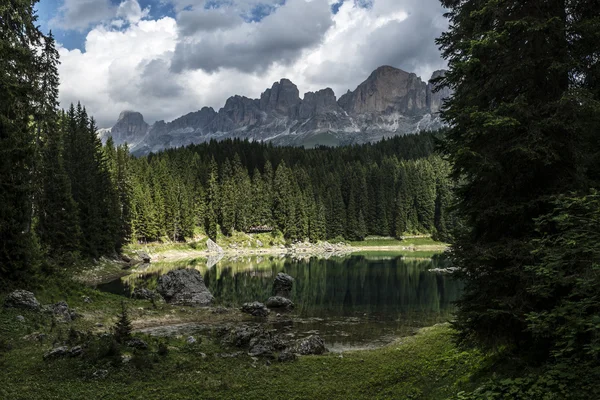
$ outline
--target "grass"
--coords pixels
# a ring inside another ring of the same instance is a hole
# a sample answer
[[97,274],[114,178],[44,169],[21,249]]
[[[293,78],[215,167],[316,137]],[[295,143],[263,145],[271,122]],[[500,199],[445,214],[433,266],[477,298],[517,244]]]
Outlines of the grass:
[[349,243],[354,247],[392,247],[407,248],[412,247],[416,248],[425,246],[430,247],[432,246],[442,248],[448,246],[444,243],[435,241],[430,237],[425,236],[423,237],[410,237],[400,240],[389,237],[368,237],[363,241],[353,241]]
[[[48,329],[45,317],[34,313],[4,309],[0,314],[0,339],[8,339],[12,348],[0,355],[0,398],[33,400],[90,398],[97,399],[345,399],[446,399],[469,385],[468,380],[483,359],[477,352],[462,352],[453,345],[451,339],[452,332],[448,326],[437,326],[425,329],[415,336],[406,338],[384,348],[366,351],[349,352],[340,357],[336,354],[302,357],[297,362],[281,364],[275,361],[270,366],[262,359],[257,362],[244,354],[235,358],[219,358],[215,354],[236,351],[222,348],[205,337],[200,345],[188,345],[181,339],[169,339],[167,355],[159,355],[155,342],[147,352],[132,353],[133,359],[130,363],[115,365],[106,361],[69,358],[44,362],[42,355],[50,346],[50,341],[59,334],[55,331],[66,327],[54,328],[44,345],[21,339],[33,330]],[[94,378],[93,373],[99,369],[108,369],[108,376],[104,379]],[[27,321],[24,325],[16,321],[16,314],[24,315]],[[114,311],[115,305],[97,302]]]

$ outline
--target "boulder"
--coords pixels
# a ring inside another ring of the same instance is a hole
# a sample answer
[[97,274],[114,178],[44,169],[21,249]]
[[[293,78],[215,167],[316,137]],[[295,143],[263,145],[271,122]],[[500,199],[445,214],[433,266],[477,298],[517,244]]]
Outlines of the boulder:
[[255,337],[260,335],[264,332],[261,328],[243,325],[230,330],[227,330],[218,336],[223,336],[223,343],[233,345],[237,347],[243,347],[249,344],[251,340]]
[[275,296],[279,296],[289,298],[292,290],[293,284],[294,279],[289,275],[279,272],[276,277],[273,284],[272,295]]
[[295,352],[302,355],[318,355],[326,353],[328,351],[325,346],[324,342],[318,335],[312,335],[308,337],[298,341],[295,348]]
[[269,312],[268,308],[262,303],[258,302],[253,302],[249,303],[244,303],[241,309],[242,312],[250,314],[257,317],[264,317],[268,316]]
[[190,344],[194,344],[198,342],[197,341],[195,337],[191,336],[190,336],[186,339],[186,343],[192,345]]
[[154,291],[144,288],[135,288],[131,294],[131,297],[135,299],[146,300],[150,300],[159,298],[159,294]]
[[256,242],[256,243],[258,247],[262,247],[264,246],[263,242],[257,239]]
[[148,349],[148,344],[144,341],[140,339],[136,338],[130,339],[132,340],[127,341],[126,345],[131,348],[139,349],[140,350],[144,350]]
[[281,352],[280,352],[277,359],[280,362],[290,362],[294,361],[298,358],[297,357],[295,353],[289,350],[285,350]]
[[64,357],[68,355],[69,353],[69,349],[65,346],[61,346],[53,349],[47,352],[43,355],[44,360],[50,359],[54,359]]
[[36,310],[36,311],[40,309],[40,304],[32,292],[27,291],[23,290],[16,290],[8,295],[4,302],[4,307],[9,308],[19,308],[23,309]]
[[98,370],[93,373],[92,376],[97,379],[103,379],[107,377],[110,371],[101,369],[102,370]]
[[26,322],[25,321],[25,318],[21,315],[19,315],[16,317],[17,321],[18,321],[22,323]]
[[147,264],[151,262],[151,257],[145,252],[139,252],[138,255],[141,259],[143,262]]
[[249,348],[248,355],[252,357],[267,357],[272,358],[273,356],[274,347],[272,341],[268,337],[264,337],[256,337],[251,340],[249,344]]
[[83,354],[83,350],[82,346],[74,346],[76,347],[72,347],[68,352],[68,356],[71,357],[77,357],[82,355]]
[[212,302],[214,298],[206,286],[200,272],[194,269],[180,269],[171,271],[166,274],[159,277],[157,290],[168,303],[177,305],[200,306],[209,306]]
[[132,261],[130,257],[124,254],[123,254],[120,256],[122,261],[126,263],[130,263]]
[[294,308],[294,304],[292,301],[287,298],[280,296],[274,296],[269,298],[266,302],[266,306],[269,308],[281,308],[292,309]]
[[53,305],[45,306],[49,311],[60,320],[63,322],[71,322],[77,318],[77,313],[69,308],[68,303],[61,301]]
[[206,243],[207,245],[208,252],[213,253],[223,253],[224,251],[222,247],[215,243],[212,239],[208,239]]

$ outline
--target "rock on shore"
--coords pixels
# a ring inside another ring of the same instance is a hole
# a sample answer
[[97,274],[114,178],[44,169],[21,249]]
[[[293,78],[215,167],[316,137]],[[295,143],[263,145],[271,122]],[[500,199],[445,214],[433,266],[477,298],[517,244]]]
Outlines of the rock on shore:
[[209,306],[212,302],[215,299],[206,286],[200,272],[194,269],[181,269],[168,272],[168,273],[159,277],[157,290],[167,303],[178,305],[197,306]]

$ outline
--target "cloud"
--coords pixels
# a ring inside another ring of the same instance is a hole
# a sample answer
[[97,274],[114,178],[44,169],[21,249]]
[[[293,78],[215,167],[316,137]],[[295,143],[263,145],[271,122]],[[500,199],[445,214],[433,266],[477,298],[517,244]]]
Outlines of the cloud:
[[177,20],[180,34],[184,37],[191,36],[200,32],[204,33],[211,32],[222,29],[228,29],[244,23],[240,16],[228,9],[208,8],[210,9],[202,8],[198,9],[197,8],[184,10],[178,13]]
[[132,23],[136,23],[149,14],[149,8],[143,9],[143,11],[141,7],[137,0],[126,0],[121,2],[117,9],[116,16],[124,19]]
[[64,0],[63,5],[58,10],[58,14],[50,22],[51,26],[56,26],[63,29],[68,29],[81,30],[87,28],[91,25],[101,22],[114,17],[115,13],[115,9],[109,0]]
[[[446,67],[433,40],[448,26],[438,0],[376,0],[369,4],[348,0],[342,2],[331,0],[288,0],[283,6],[280,0],[262,0],[274,7],[269,14],[258,21],[247,18],[257,6],[257,1],[245,0],[211,3],[196,1],[191,6],[187,0],[177,0],[175,18],[165,17],[154,20],[144,16],[143,10],[135,8],[106,24],[97,26],[87,33],[85,51],[60,49],[62,63],[60,67],[61,83],[60,100],[63,107],[80,100],[97,119],[101,127],[111,127],[121,111],[127,109],[141,111],[148,123],[163,119],[168,121],[208,105],[218,110],[224,105],[227,98],[235,94],[256,98],[274,82],[285,77],[297,84],[301,93],[331,87],[339,97],[349,89],[353,90],[378,66],[387,64],[413,72],[427,80],[433,71]],[[338,4],[336,14],[331,11],[332,4]]]
[[200,69],[210,73],[223,68],[233,68],[247,73],[264,71],[274,63],[289,64],[298,59],[302,51],[320,43],[325,33],[332,25],[332,17],[330,7],[326,0],[290,0],[260,22],[237,24],[232,29],[215,31],[211,33],[181,38],[177,45],[172,65],[173,72]]

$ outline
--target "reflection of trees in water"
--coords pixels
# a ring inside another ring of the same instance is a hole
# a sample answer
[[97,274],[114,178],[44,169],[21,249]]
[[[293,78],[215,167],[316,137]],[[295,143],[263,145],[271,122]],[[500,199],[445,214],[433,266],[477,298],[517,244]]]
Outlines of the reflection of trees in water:
[[415,260],[399,258],[394,259],[372,260],[362,256],[355,256],[345,258],[333,258],[328,260],[315,258],[305,261],[286,260],[273,263],[267,268],[244,270],[224,267],[208,270],[204,275],[210,290],[221,303],[234,305],[245,301],[264,300],[270,296],[273,278],[277,272],[285,272],[294,277],[295,281],[292,296],[301,315],[314,316],[331,314],[351,316],[360,313],[390,315],[432,313],[437,314],[451,308],[451,304],[459,295],[461,284],[445,276],[429,272],[428,269],[443,267],[441,260]]

